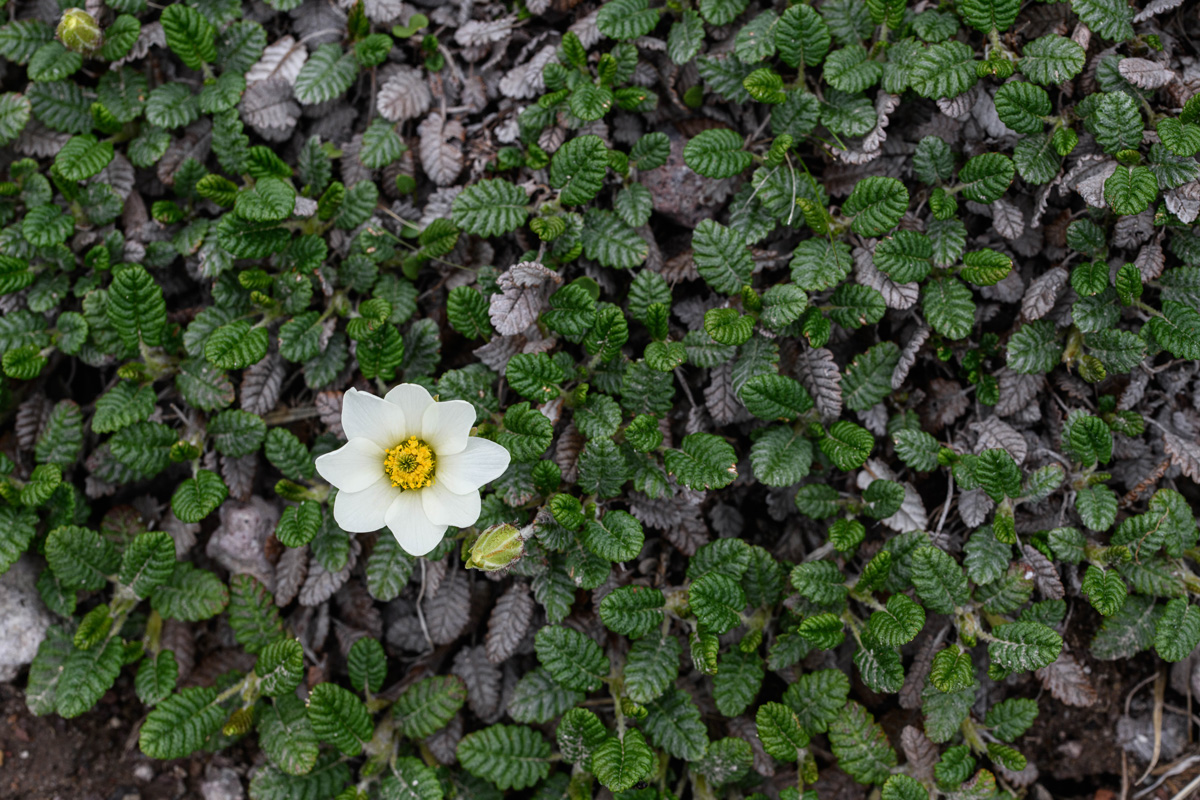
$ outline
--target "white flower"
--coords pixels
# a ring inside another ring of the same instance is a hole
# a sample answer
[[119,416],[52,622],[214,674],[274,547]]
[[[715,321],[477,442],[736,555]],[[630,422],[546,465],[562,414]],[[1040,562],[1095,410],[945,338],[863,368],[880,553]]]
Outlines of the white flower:
[[473,406],[463,400],[436,402],[422,386],[404,383],[390,390],[384,398],[350,388],[343,397],[342,426],[349,441],[344,447],[316,459],[317,473],[339,490],[334,503],[334,517],[339,526],[348,532],[371,532],[386,525],[406,552],[419,557],[433,550],[442,539],[448,526],[466,527],[475,523],[481,512],[479,488],[506,472],[511,456],[502,445],[469,435],[477,415]]

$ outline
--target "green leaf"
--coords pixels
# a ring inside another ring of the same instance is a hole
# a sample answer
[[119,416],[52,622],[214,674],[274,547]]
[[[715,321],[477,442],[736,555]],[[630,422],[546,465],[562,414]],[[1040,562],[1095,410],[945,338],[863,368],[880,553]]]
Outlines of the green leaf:
[[448,724],[465,702],[467,695],[466,688],[458,677],[451,676],[436,676],[419,681],[406,689],[392,706],[397,724],[403,734],[412,739],[423,739]]
[[903,594],[894,594],[887,601],[885,610],[874,611],[869,620],[869,636],[885,646],[898,647],[913,640],[924,626],[925,618],[924,609]]
[[843,399],[847,408],[858,411],[863,411],[873,406],[892,392],[891,379],[894,371],[900,360],[900,350],[893,342],[882,342],[852,360],[841,380]]
[[693,234],[693,255],[697,270],[705,280],[715,291],[728,295],[738,294],[744,285],[749,282],[753,264],[750,253],[742,236],[710,219],[703,219],[696,227]]
[[961,192],[964,198],[985,204],[993,202],[1001,197],[1011,183],[1015,174],[1015,166],[1008,156],[997,153],[986,153],[970,158],[959,172],[958,179],[961,185]]
[[108,141],[98,141],[94,135],[73,136],[59,151],[54,160],[54,167],[66,180],[82,181],[95,175],[111,162],[114,156],[113,144]]
[[863,236],[879,236],[889,231],[900,221],[908,207],[909,194],[902,182],[894,178],[873,176],[865,178],[859,181],[842,207],[843,213],[855,216],[851,229]]
[[802,289],[813,292],[817,292],[834,287],[848,275],[853,263],[849,246],[841,241],[832,241],[822,238],[812,238],[800,242],[794,250],[790,264],[792,280]]
[[556,739],[564,760],[574,764],[586,764],[588,759],[609,739],[609,733],[595,713],[582,708],[572,708],[563,714],[556,731]]
[[1021,473],[1011,455],[1005,450],[993,448],[986,450],[980,454],[974,465],[974,474],[979,483],[993,501],[999,503],[1006,497],[1017,498],[1021,491]]
[[613,632],[635,639],[643,637],[662,623],[664,616],[664,597],[661,590],[638,586],[622,586],[606,595],[600,605],[599,611],[601,619],[606,627]]
[[838,761],[838,766],[859,784],[883,784],[891,775],[891,770],[897,763],[896,754],[888,742],[886,735],[870,714],[858,702],[848,702],[829,726],[829,737],[831,748]]
[[940,651],[934,656],[930,670],[930,681],[938,691],[946,693],[957,692],[975,685],[975,671],[970,654],[956,645],[952,645]]
[[763,661],[757,652],[744,652],[740,650],[734,650],[719,657],[717,672],[713,677],[713,696],[719,712],[728,717],[740,716],[746,710],[760,691],[764,675]]
[[840,470],[849,471],[857,468],[865,463],[874,447],[874,437],[870,432],[854,423],[844,420],[839,420],[831,425],[826,435],[819,440],[819,448]]
[[468,233],[486,238],[497,236],[513,231],[525,224],[528,217],[528,199],[525,190],[505,180],[495,179],[481,181],[466,188],[456,196],[451,206],[453,222],[460,228]]
[[250,785],[250,795],[256,800],[325,800],[332,797],[352,780],[349,766],[338,759],[336,753],[327,753],[319,757],[315,765],[302,775],[291,775],[269,766],[257,772]]
[[746,343],[753,336],[754,319],[747,315],[740,314],[737,310],[730,308],[717,308],[705,311],[704,322],[704,330],[715,343],[728,346],[738,346]]
[[1025,76],[1042,85],[1054,85],[1072,79],[1084,68],[1086,58],[1084,48],[1069,38],[1049,33],[1024,45],[1018,67]]
[[790,579],[792,584],[802,596],[818,604],[826,606],[843,603],[849,590],[844,584],[845,578],[834,563],[827,561],[813,561],[799,564],[791,571]]
[[648,0],[613,0],[601,7],[596,22],[601,33],[613,39],[624,40],[634,39],[649,34],[657,25],[660,12],[658,8],[650,9]]
[[1016,19],[1020,4],[1015,0],[965,0],[956,4],[955,9],[966,24],[985,34],[994,31],[1002,33],[1010,27]]
[[188,562],[177,562],[170,580],[156,588],[151,595],[151,607],[164,617],[184,621],[197,621],[210,618],[224,610],[229,599],[226,587],[213,573],[198,569]]
[[[993,706],[988,711],[985,718],[985,724],[992,729],[992,735],[1004,742],[1011,742],[1028,730],[1038,715],[1037,701],[1029,698],[1011,698]],[[1200,623],[1200,615],[1196,620]]]
[[974,86],[978,79],[975,68],[974,53],[971,47],[962,42],[952,40],[929,46],[910,68],[909,80],[913,90],[923,97],[936,99],[956,97]]
[[229,622],[236,639],[249,654],[258,654],[267,647],[285,636],[282,623],[273,598],[264,585],[250,575],[238,574],[230,578]]
[[756,726],[759,739],[767,753],[780,761],[789,762],[798,760],[803,750],[808,746],[810,739],[809,735],[803,728],[797,715],[787,706],[781,703],[769,702],[759,707],[756,713]]
[[214,41],[216,30],[200,11],[192,7],[181,4],[174,4],[166,7],[161,15],[160,20],[169,47],[190,69],[200,70],[203,64],[215,62],[217,55]]
[[763,374],[749,379],[742,386],[739,395],[748,410],[757,417],[768,420],[791,421],[813,408],[813,401],[807,390],[798,382],[785,376],[774,374]]
[[601,687],[603,679],[607,677],[610,669],[608,660],[595,642],[578,631],[560,626],[549,626],[539,630],[534,642],[539,661],[557,682],[568,688],[586,692],[596,691]]
[[665,465],[668,473],[675,476],[679,483],[693,489],[720,489],[732,483],[737,474],[736,469],[737,458],[733,447],[720,437],[704,433],[694,433],[684,437],[681,444],[681,450],[669,449],[664,454]]
[[1120,43],[1135,36],[1132,24],[1132,12],[1126,0],[1072,0],[1071,7],[1083,23],[1106,39]]
[[703,756],[708,746],[708,738],[700,712],[690,696],[681,689],[672,688],[663,696],[646,704],[648,713],[642,724],[652,744],[677,758],[696,761]]
[[344,688],[331,683],[319,683],[309,695],[307,713],[314,732],[319,738],[334,745],[345,755],[354,756],[360,753],[364,744],[371,740],[374,728],[370,715],[360,700]]
[[549,774],[551,747],[536,730],[523,726],[493,725],[464,736],[457,746],[457,756],[463,767],[471,774],[489,781],[502,791],[510,789],[522,790],[534,786]]
[[826,83],[841,91],[851,93],[861,92],[878,82],[882,75],[883,68],[881,63],[869,57],[867,50],[860,45],[853,45],[831,52],[825,60],[823,76]]
[[291,216],[295,203],[296,192],[289,183],[277,177],[265,177],[258,180],[253,187],[241,190],[237,196],[234,211],[243,219],[253,222],[268,222],[285,220]]
[[1020,671],[1040,669],[1055,661],[1061,651],[1063,642],[1062,638],[1047,626],[1034,622],[1016,622],[998,626],[993,629],[988,645],[989,658],[996,664],[1010,671]]
[[629,790],[637,783],[649,777],[656,763],[656,759],[641,732],[636,729],[626,730],[623,738],[609,736],[591,755],[592,769],[600,783],[613,792],[623,792]]
[[152,386],[148,385],[140,388],[132,381],[120,381],[97,399],[91,423],[92,430],[97,433],[111,433],[138,422],[147,420],[153,412],[156,404],[157,398]]
[[1126,149],[1136,149],[1140,143],[1143,122],[1140,110],[1132,96],[1124,92],[1098,93],[1092,112],[1086,118],[1086,123],[1106,152],[1116,153]]
[[136,350],[140,342],[150,346],[159,346],[166,323],[166,307],[161,288],[143,267],[136,265],[128,265],[114,273],[113,281],[108,293],[107,318],[126,349],[132,351]]
[[613,212],[596,208],[589,208],[584,214],[584,227],[581,236],[585,254],[605,266],[618,269],[632,269],[642,265],[648,254],[648,246],[645,240],[626,224]]
[[200,468],[196,473],[195,477],[184,481],[178,486],[172,497],[171,504],[172,510],[181,521],[189,523],[198,522],[206,517],[220,505],[228,495],[228,490],[221,478],[215,473]]
[[1186,598],[1175,598],[1168,602],[1162,615],[1157,622],[1155,627],[1154,648],[1165,661],[1177,662],[1186,658],[1200,642],[1200,608],[1190,605]]
[[690,139],[684,147],[683,156],[686,165],[698,174],[711,178],[729,178],[739,175],[753,163],[753,154],[743,149],[743,138],[735,132],[726,128],[714,128],[702,132]]
[[1027,374],[1040,374],[1048,372],[1059,362],[1063,351],[1062,345],[1057,340],[1054,324],[1046,320],[1036,320],[1022,325],[1013,335],[1008,342],[1007,361],[1009,368],[1018,373]]
[[946,614],[953,613],[956,607],[964,605],[968,602],[968,586],[965,574],[949,554],[936,547],[926,545],[917,548],[913,553],[911,564],[913,584],[923,604],[929,611]]
[[857,284],[847,283],[838,287],[829,299],[829,317],[840,326],[852,330],[879,322],[886,312],[886,303],[881,293],[873,288]]
[[55,575],[68,588],[88,590],[98,590],[106,585],[108,576],[116,574],[120,561],[119,555],[111,542],[89,529],[67,524],[52,530],[47,537],[45,545],[45,556]]
[[1115,520],[1118,504],[1118,500],[1113,490],[1106,485],[1100,484],[1078,490],[1076,497],[1076,507],[1085,526],[1094,531],[1100,531],[1107,530]]
[[1176,119],[1168,117],[1157,121],[1156,130],[1163,145],[1173,154],[1186,158],[1193,157],[1200,148],[1200,126],[1188,123],[1183,123]]
[[[607,148],[599,136],[589,134],[569,140],[555,152],[550,165],[550,185],[560,190],[559,199],[564,205],[581,205],[594,198],[602,187],[607,168]],[[646,0],[614,0],[614,2],[640,2],[644,5]],[[604,9],[612,7],[607,4]]]
[[1200,359],[1200,311],[1183,303],[1164,299],[1162,303],[1162,316],[1152,316],[1147,324],[1159,345],[1177,357],[1194,360]]
[[313,477],[315,470],[314,460],[308,449],[291,431],[281,427],[276,427],[269,430],[265,441],[264,450],[268,460],[287,477],[293,480],[308,480]]
[[632,560],[641,552],[645,539],[641,523],[626,511],[614,510],[606,513],[599,521],[589,520],[585,525],[581,535],[581,540],[585,546],[595,554],[612,562],[620,562]]
[[904,683],[904,673],[899,653],[893,648],[866,643],[864,638],[864,643],[854,654],[853,661],[859,672],[863,683],[873,691],[883,693],[894,693],[900,691]]
[[774,426],[765,429],[759,434],[750,451],[750,462],[755,478],[767,486],[778,487],[789,486],[799,482],[809,473],[813,454],[811,442],[785,426]]
[[811,67],[820,65],[828,52],[831,41],[829,29],[825,21],[815,9],[807,5],[799,4],[790,7],[781,14],[776,31],[776,42],[781,59],[790,67],[796,68],[804,64]]
[[143,753],[153,758],[162,759],[183,758],[203,747],[207,739],[220,729],[226,717],[225,711],[215,703],[218,693],[217,689],[209,687],[189,687],[161,701],[148,715],[139,732],[139,745]]
[[699,578],[690,585],[688,592],[688,599],[692,611],[701,625],[712,632],[718,634],[724,633],[741,623],[741,614],[747,603],[744,591],[736,581],[725,575],[718,573],[709,573]]
[[156,656],[144,658],[139,666],[135,680],[135,690],[139,698],[145,705],[154,706],[171,695],[177,684],[179,672],[178,666],[174,653],[170,650],[162,650]]
[[897,431],[893,435],[893,442],[897,456],[908,466],[917,471],[926,472],[934,470],[937,466],[937,455],[940,449],[940,445],[934,437],[924,431],[906,429]]
[[994,100],[997,113],[1003,123],[1015,132],[1028,134],[1041,133],[1045,126],[1044,118],[1050,115],[1053,109],[1048,93],[1043,89],[1033,84],[1017,82],[1011,82],[1002,86],[997,90]]
[[326,102],[343,94],[353,83],[358,74],[358,64],[353,52],[343,52],[340,46],[334,43],[326,43],[319,46],[309,57],[296,76],[293,88],[296,99],[303,105],[309,105]]
[[148,598],[153,590],[170,579],[175,570],[175,544],[171,536],[163,531],[151,531],[138,534],[127,545],[122,557],[118,578],[119,582],[138,598]]
[[783,701],[792,709],[805,732],[811,735],[828,731],[830,724],[834,722],[845,705],[850,689],[849,677],[839,669],[823,669],[800,675],[784,692]]
[[929,792],[925,787],[913,778],[902,774],[896,774],[887,779],[882,788],[881,795],[881,800],[928,800]]
[[319,756],[319,740],[308,719],[304,702],[293,695],[286,694],[277,697],[271,702],[263,705],[257,724],[260,745],[270,761],[282,771],[291,775],[304,775],[313,770]]
[[87,650],[73,649],[65,659],[56,689],[55,709],[60,716],[69,719],[80,715],[93,708],[103,695],[114,685],[123,663],[125,649],[123,641],[115,637],[106,641],[103,647],[94,646]]
[[1127,587],[1117,572],[1095,565],[1089,565],[1080,588],[1088,598],[1093,607],[1104,616],[1111,616],[1120,610],[1124,604],[1128,593]]
[[4,573],[16,562],[29,546],[37,531],[38,518],[33,508],[19,508],[3,504],[0,508],[0,574]]
[[[541,412],[530,407],[529,402],[522,402],[509,407],[504,416],[504,429],[496,440],[509,451],[516,462],[529,462],[538,460],[550,445],[553,438],[553,425]],[[515,378],[517,373],[511,373],[511,361],[510,370],[511,377]]]
[[1119,165],[1113,173],[1104,182],[1104,198],[1117,215],[1137,215],[1146,210],[1158,195],[1158,181],[1151,169],[1143,165],[1128,167]]
[[647,703],[659,697],[674,683],[679,671],[679,664],[682,649],[676,636],[652,632],[634,642],[630,650],[624,671],[626,691],[631,700],[640,703]]

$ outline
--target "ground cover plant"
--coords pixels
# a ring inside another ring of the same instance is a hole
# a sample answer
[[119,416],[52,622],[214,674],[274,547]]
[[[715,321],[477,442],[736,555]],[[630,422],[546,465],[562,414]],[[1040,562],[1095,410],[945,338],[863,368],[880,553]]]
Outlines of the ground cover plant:
[[[788,5],[753,0],[437,3],[206,0],[160,6],[129,0],[66,9],[49,0],[4,7],[0,107],[0,572],[24,559],[37,566],[37,594],[55,618],[22,680],[32,712],[79,718],[126,673],[145,707],[138,747],[155,760],[257,743],[250,798],[590,797],[605,789],[621,799],[756,797],[1013,797],[1039,790],[1038,756],[1021,738],[1039,719],[1097,703],[1092,664],[1175,662],[1186,694],[1200,632],[1197,524],[1200,472],[1200,73],[1194,3],[834,0]],[[344,445],[343,399],[407,384],[474,407],[474,435],[506,450],[512,463],[483,490],[477,521],[417,546],[388,532],[345,531],[314,461]]]

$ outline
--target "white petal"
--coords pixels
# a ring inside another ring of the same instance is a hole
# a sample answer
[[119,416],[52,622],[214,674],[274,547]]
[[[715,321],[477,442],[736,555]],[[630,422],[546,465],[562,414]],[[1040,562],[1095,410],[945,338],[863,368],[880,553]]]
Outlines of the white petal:
[[369,439],[360,437],[351,439],[347,444],[337,450],[325,454],[317,458],[315,464],[318,473],[329,483],[343,492],[358,492],[367,488],[385,474],[383,464],[385,456],[383,449]]
[[412,436],[422,437],[422,420],[427,407],[434,403],[433,398],[425,388],[417,384],[400,384],[387,393],[385,400],[402,410],[406,423],[404,438]]
[[441,541],[448,526],[444,524],[434,524],[426,515],[423,509],[419,491],[407,491],[399,494],[392,502],[386,513],[386,522],[396,540],[405,551],[413,556],[423,556],[433,550]]
[[430,446],[437,456],[458,454],[463,451],[467,444],[470,431],[476,420],[475,407],[466,401],[453,400],[432,403],[424,411],[421,427],[421,436]]
[[369,439],[385,450],[394,446],[405,439],[407,428],[403,411],[400,407],[374,395],[351,388],[343,396],[342,425],[348,439],[361,438]]
[[474,524],[479,518],[481,511],[481,499],[478,489],[462,494],[451,492],[445,485],[435,481],[433,485],[420,490],[422,505],[426,515],[434,523],[466,527]]
[[463,494],[475,490],[502,475],[510,464],[510,454],[504,447],[492,441],[472,436],[462,452],[448,456],[439,456],[437,461],[435,482],[443,483],[449,491],[459,494]]
[[338,492],[334,502],[334,519],[341,528],[350,533],[371,532],[383,527],[387,512],[400,491],[392,485],[385,475],[381,475],[379,479],[364,490],[357,492]]

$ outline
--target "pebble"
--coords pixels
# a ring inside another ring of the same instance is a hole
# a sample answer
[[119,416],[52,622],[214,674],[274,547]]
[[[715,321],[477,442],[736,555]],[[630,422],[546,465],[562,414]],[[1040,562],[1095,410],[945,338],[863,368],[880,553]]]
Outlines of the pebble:
[[245,573],[257,578],[271,592],[274,588],[274,569],[265,554],[264,547],[266,540],[273,532],[279,518],[279,511],[272,505],[256,495],[247,503],[224,503],[220,509],[220,525],[210,538],[205,551],[207,556],[215,560],[234,574]]
[[200,790],[203,800],[244,800],[245,796],[240,777],[236,771],[230,768],[214,768],[210,766],[206,771],[205,779],[200,786]]
[[32,662],[37,650],[54,618],[44,605],[36,589],[35,584],[39,570],[28,556],[23,556],[0,577],[0,682],[14,680],[22,667]]

